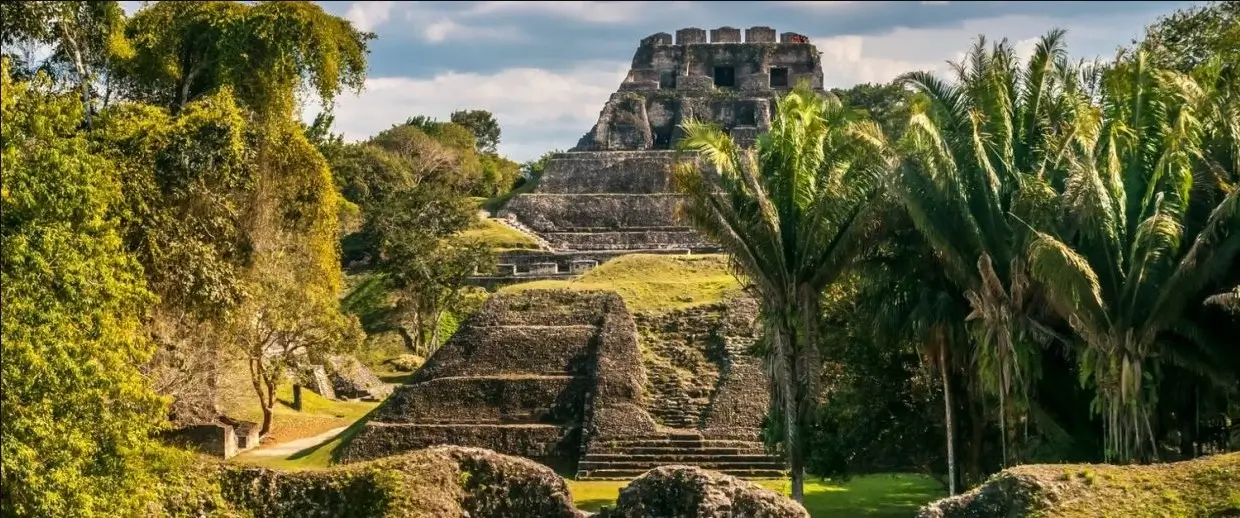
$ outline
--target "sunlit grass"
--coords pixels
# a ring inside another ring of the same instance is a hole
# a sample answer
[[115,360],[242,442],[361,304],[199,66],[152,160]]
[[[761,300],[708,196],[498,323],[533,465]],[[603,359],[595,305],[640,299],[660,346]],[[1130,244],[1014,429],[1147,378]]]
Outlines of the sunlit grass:
[[538,249],[539,245],[531,236],[491,219],[487,218],[481,220],[473,227],[461,233],[462,239],[474,240],[487,245],[496,250]]
[[544,289],[563,288],[577,290],[606,290],[618,292],[632,312],[661,312],[719,302],[740,293],[740,284],[728,269],[726,256],[716,254],[688,255],[632,254],[614,259],[572,280],[545,280],[507,286],[500,291],[510,292],[531,289]]
[[[857,477],[838,483],[827,480],[808,480],[805,485],[805,506],[812,517],[912,517],[921,506],[945,496],[938,481],[919,475],[896,474]],[[613,506],[620,490],[630,481],[576,481],[568,480],[568,484],[577,507],[588,511],[599,511],[603,506]],[[790,489],[790,482],[785,479],[753,481],[763,486],[787,495]]]

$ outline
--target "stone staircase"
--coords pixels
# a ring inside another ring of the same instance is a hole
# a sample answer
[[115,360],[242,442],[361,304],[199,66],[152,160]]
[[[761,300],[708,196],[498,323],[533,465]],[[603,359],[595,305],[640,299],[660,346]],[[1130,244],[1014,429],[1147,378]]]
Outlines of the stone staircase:
[[604,440],[592,445],[579,462],[576,480],[613,480],[634,478],[655,467],[669,465],[685,465],[696,466],[743,478],[778,478],[785,475],[785,464],[779,457],[768,454],[761,443],[752,440],[709,438],[693,432],[671,432],[612,440]]

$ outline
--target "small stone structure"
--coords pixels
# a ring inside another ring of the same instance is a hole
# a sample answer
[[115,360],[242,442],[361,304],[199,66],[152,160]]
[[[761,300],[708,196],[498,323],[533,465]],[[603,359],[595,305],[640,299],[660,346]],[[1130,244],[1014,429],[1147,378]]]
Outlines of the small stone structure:
[[258,446],[260,438],[258,423],[233,419],[220,415],[214,421],[185,425],[163,433],[164,439],[168,442],[184,448],[227,459],[231,458],[240,453]]
[[[532,458],[553,466],[575,470],[580,478],[627,478],[662,464],[694,464],[741,476],[768,477],[782,475],[782,463],[764,452],[757,430],[766,411],[766,379],[754,360],[737,352],[753,339],[751,330],[743,322],[752,316],[752,307],[723,305],[635,321],[618,295],[608,292],[553,290],[530,290],[493,295],[415,375],[411,384],[402,386],[376,410],[373,418],[345,448],[344,461],[366,460],[439,444],[474,446]],[[661,354],[639,343],[639,327],[642,334],[663,334],[657,338],[641,338],[642,343],[662,340],[661,350],[702,351],[711,386],[668,385],[652,384],[648,378],[670,379],[665,373],[648,368]],[[675,414],[662,400],[693,396],[694,407]]]

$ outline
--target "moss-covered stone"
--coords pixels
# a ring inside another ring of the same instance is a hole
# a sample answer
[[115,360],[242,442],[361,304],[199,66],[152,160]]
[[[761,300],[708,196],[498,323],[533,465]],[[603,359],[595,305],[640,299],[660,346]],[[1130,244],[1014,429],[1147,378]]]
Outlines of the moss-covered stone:
[[664,466],[650,471],[636,479],[621,491],[615,508],[605,509],[598,517],[607,518],[685,517],[706,518],[745,517],[752,518],[808,518],[809,514],[802,506],[780,494],[753,483],[718,473],[687,466]]
[[918,514],[919,518],[1046,517],[1080,518],[1110,516],[1136,517],[1187,516],[1211,517],[1240,516],[1240,452],[1182,462],[1137,466],[1091,465],[1030,465],[1011,468],[995,475],[983,485],[967,493],[935,502],[923,508]]
[[163,494],[163,508],[148,513],[156,516],[355,517],[484,517],[533,516],[551,518],[575,518],[584,514],[574,509],[567,485],[551,469],[528,460],[498,454],[487,450],[446,446],[432,448],[384,460],[315,471],[289,472],[260,468],[242,468],[220,464],[208,464],[184,474]]

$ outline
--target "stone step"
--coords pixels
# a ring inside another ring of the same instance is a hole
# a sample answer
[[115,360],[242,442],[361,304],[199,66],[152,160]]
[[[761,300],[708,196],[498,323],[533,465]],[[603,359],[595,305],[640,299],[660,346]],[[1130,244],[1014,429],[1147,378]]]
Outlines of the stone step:
[[600,445],[590,447],[590,454],[610,454],[633,455],[645,454],[660,455],[683,455],[687,454],[716,455],[766,455],[766,450],[760,447],[748,448],[704,448],[688,449],[680,447],[656,446],[640,446],[612,447]]
[[[577,480],[626,480],[638,477],[648,471],[648,469],[601,469],[589,471],[579,471],[576,477]],[[783,470],[769,469],[726,469],[717,471],[740,478],[759,479],[775,479],[784,477],[787,473]]]
[[608,232],[546,232],[542,236],[556,248],[578,250],[619,250],[645,248],[688,248],[695,249],[704,246],[705,242],[700,235],[692,231],[610,231]]
[[646,470],[665,465],[689,465],[716,471],[735,469],[760,469],[779,470],[784,469],[784,464],[779,461],[741,461],[709,460],[691,461],[680,459],[669,458],[664,460],[638,461],[583,461],[578,464],[578,470],[592,471],[607,469],[619,469]]
[[665,464],[670,463],[687,462],[721,461],[748,462],[783,462],[779,457],[766,454],[721,454],[687,453],[649,454],[617,453],[592,453],[587,454],[582,458],[582,462],[623,462],[627,461],[640,462],[656,461]]
[[628,438],[611,440],[606,442],[622,446],[664,446],[693,448],[698,447],[761,447],[762,443],[756,441],[733,439],[717,439],[683,438]]

